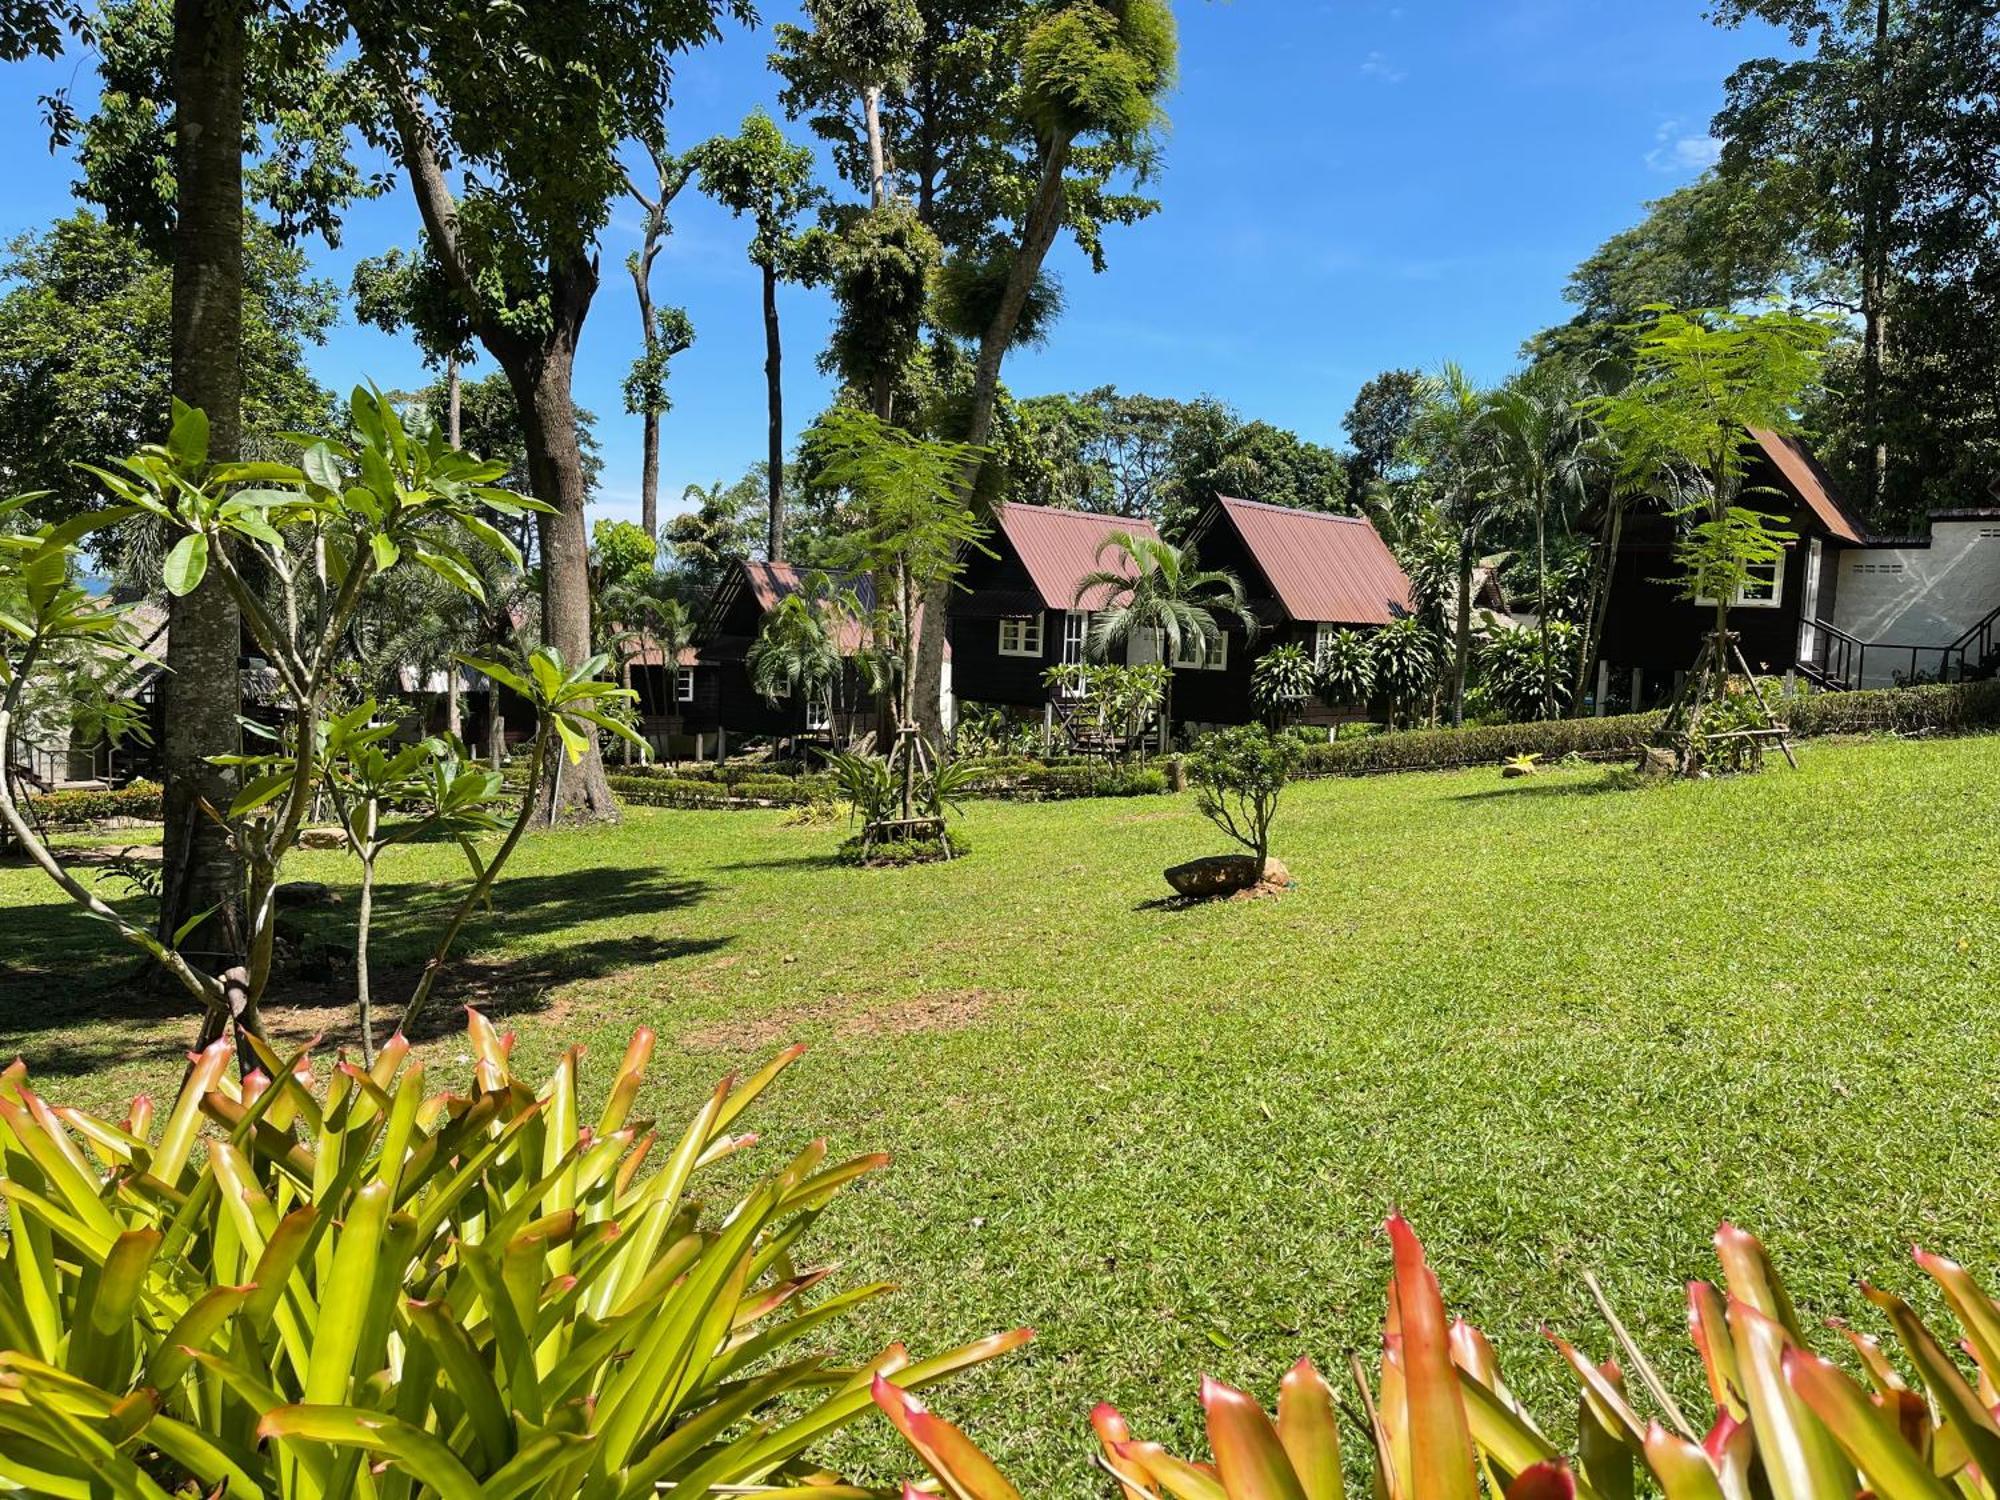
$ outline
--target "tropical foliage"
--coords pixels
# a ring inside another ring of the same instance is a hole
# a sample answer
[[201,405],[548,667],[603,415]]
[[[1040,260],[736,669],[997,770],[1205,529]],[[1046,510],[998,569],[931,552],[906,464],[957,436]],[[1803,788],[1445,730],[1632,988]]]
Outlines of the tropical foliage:
[[717,1085],[682,1131],[660,1132],[634,1115],[655,1037],[636,1032],[594,1121],[582,1115],[580,1048],[566,1052],[539,1093],[511,1070],[512,1040],[471,1011],[466,1042],[473,1066],[464,1093],[435,1093],[400,1034],[366,1070],[339,1061],[316,1088],[308,1053],[279,1056],[252,1036],[240,1083],[226,1038],[203,1050],[164,1116],[142,1097],[118,1120],[49,1105],[17,1062],[0,1081],[0,1149],[7,1163],[8,1240],[1,1264],[0,1475],[37,1493],[161,1497],[184,1484],[235,1496],[653,1496],[659,1487],[830,1486],[813,1455],[826,1436],[868,1412],[871,1379],[917,1388],[1024,1343],[1025,1330],[917,1361],[895,1344],[850,1367],[814,1347],[833,1323],[888,1289],[880,1282],[815,1296],[831,1272],[799,1267],[802,1236],[845,1189],[887,1163],[881,1154],[828,1163],[824,1142],[713,1187],[732,1207],[716,1214],[696,1195],[716,1164],[757,1144],[736,1123],[802,1049]]

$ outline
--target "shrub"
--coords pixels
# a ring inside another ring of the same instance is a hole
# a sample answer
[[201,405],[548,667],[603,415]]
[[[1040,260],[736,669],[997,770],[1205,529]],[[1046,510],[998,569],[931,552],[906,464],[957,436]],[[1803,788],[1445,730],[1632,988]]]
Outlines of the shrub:
[[1244,845],[1261,864],[1269,855],[1269,831],[1284,786],[1300,759],[1300,746],[1288,737],[1273,735],[1260,726],[1239,726],[1202,737],[1187,760],[1188,774],[1196,789],[1199,810],[1235,841]]
[[1542,629],[1499,630],[1479,651],[1478,660],[1487,694],[1502,711],[1515,718],[1535,718],[1566,707],[1572,695],[1572,673],[1577,653],[1576,627],[1568,621],[1552,620]]
[[962,858],[971,852],[972,845],[969,837],[961,831],[947,828],[938,839],[889,839],[866,843],[864,835],[858,834],[844,841],[838,849],[844,862],[866,867],[899,867]]
[[[1641,1474],[1668,1497],[1778,1496],[1801,1500],[1871,1493],[1895,1500],[1950,1500],[1991,1494],[1986,1476],[2000,1468],[2000,1434],[1987,1404],[2000,1372],[2000,1319],[1988,1294],[1957,1264],[1919,1250],[1914,1255],[1958,1323],[1957,1336],[1935,1334],[1904,1300],[1862,1281],[1861,1294],[1887,1319],[1916,1379],[1900,1373],[1876,1338],[1836,1322],[1863,1380],[1819,1356],[1770,1258],[1756,1238],[1725,1223],[1714,1236],[1723,1285],[1696,1281],[1687,1287],[1689,1335],[1706,1380],[1709,1409],[1683,1409],[1630,1333],[1598,1296],[1617,1352],[1601,1363],[1551,1332],[1545,1335],[1577,1388],[1575,1461],[1546,1436],[1569,1424],[1535,1418],[1504,1381],[1492,1341],[1465,1321],[1449,1322],[1439,1283],[1411,1226],[1397,1216],[1388,1222],[1392,1269],[1377,1376],[1353,1360],[1358,1437],[1373,1484],[1356,1492],[1343,1487],[1339,1406],[1332,1385],[1304,1358],[1280,1380],[1275,1423],[1254,1396],[1209,1378],[1199,1388],[1213,1464],[1187,1463],[1155,1443],[1136,1441],[1118,1410],[1101,1404],[1090,1415],[1103,1462],[1128,1500],[1164,1496],[1180,1500],[1336,1500],[1345,1493],[1372,1493],[1387,1500],[1561,1500],[1634,1495]],[[876,1381],[870,1393],[911,1447],[957,1500],[1018,1500],[1017,1492],[966,1435],[887,1382]],[[1977,1390],[1954,1361],[1961,1347],[1980,1373]]]
[[978,778],[961,795],[1040,801],[1095,797],[1117,797],[1162,794],[1168,790],[1167,773],[1160,767],[1096,761],[1055,764],[1027,763],[1018,767],[980,770]]
[[[0,1276],[0,1473],[38,1493],[89,1494],[652,1496],[804,1482],[818,1441],[868,1409],[868,1389],[802,1346],[827,1321],[887,1289],[883,1283],[812,1301],[826,1273],[795,1269],[795,1242],[841,1190],[887,1161],[879,1155],[828,1165],[817,1142],[774,1171],[729,1174],[748,1188],[720,1215],[688,1195],[694,1174],[756,1141],[729,1131],[800,1049],[713,1090],[679,1139],[630,1122],[654,1039],[637,1032],[594,1125],[579,1113],[578,1049],[567,1052],[539,1097],[509,1070],[511,1040],[470,1012],[471,1088],[433,1095],[399,1035],[367,1071],[341,1061],[316,1093],[305,1060],[259,1052],[260,1067],[235,1084],[226,1040],[202,1051],[163,1121],[142,1097],[120,1122],[48,1107],[15,1063],[0,1082],[0,1150],[6,1159],[7,1243]],[[911,1364],[896,1345],[870,1363],[918,1386],[1019,1344],[1020,1332]],[[204,1115],[221,1129],[197,1150]]]
[[139,821],[159,821],[162,816],[162,789],[158,783],[136,780],[117,790],[69,789],[53,791],[33,799],[33,810],[46,825],[53,828],[76,828],[115,818]]

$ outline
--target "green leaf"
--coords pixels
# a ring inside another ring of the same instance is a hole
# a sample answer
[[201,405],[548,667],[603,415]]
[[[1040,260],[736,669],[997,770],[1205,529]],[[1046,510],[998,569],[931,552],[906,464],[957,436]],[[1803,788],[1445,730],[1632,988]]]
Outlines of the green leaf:
[[370,537],[370,544],[378,569],[385,571],[394,567],[400,556],[400,548],[394,539],[384,533],[377,533]]
[[220,908],[219,902],[195,914],[174,931],[170,946],[177,949],[184,940]]
[[256,1432],[263,1439],[303,1440],[337,1446],[354,1447],[388,1457],[445,1500],[484,1500],[478,1483],[441,1440],[407,1423],[373,1411],[340,1404],[304,1404],[280,1407],[263,1415]]
[[455,655],[453,660],[514,691],[524,698],[533,701],[537,698],[536,688],[519,674],[509,668],[488,660],[467,655]]
[[167,445],[168,450],[182,465],[196,468],[206,463],[210,439],[210,422],[204,411],[187,405],[175,398],[173,418]]
[[206,573],[208,558],[208,544],[206,536],[200,533],[192,533],[182,537],[169,552],[163,567],[163,582],[169,593],[176,597],[184,597],[198,587]]

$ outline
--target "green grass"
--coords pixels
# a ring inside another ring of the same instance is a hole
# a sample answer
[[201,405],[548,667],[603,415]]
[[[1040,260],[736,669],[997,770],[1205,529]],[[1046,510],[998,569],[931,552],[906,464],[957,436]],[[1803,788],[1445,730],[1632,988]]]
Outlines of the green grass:
[[[716,1076],[798,1038],[813,1048],[755,1117],[774,1156],[824,1132],[837,1152],[888,1148],[897,1163],[821,1221],[815,1245],[849,1283],[882,1275],[902,1283],[868,1318],[866,1332],[928,1348],[1024,1322],[1042,1335],[1026,1353],[938,1394],[1031,1493],[1094,1494],[1085,1414],[1098,1398],[1125,1406],[1141,1434],[1199,1448],[1195,1379],[1204,1369],[1269,1395],[1286,1362],[1371,1348],[1387,1269],[1380,1219],[1400,1205],[1427,1239],[1451,1305],[1490,1331],[1512,1382],[1561,1428],[1574,1404],[1540,1324],[1612,1352],[1580,1279],[1591,1267],[1650,1348],[1682,1348],[1681,1283],[1713,1271],[1708,1235],[1725,1216],[1764,1234],[1808,1316],[1862,1312],[1853,1274],[1912,1292],[1911,1241],[1953,1251],[1994,1287],[2000,1235],[1989,1197],[2000,1130],[2000,1063],[1992,1001],[2000,927],[2000,739],[1809,745],[1798,774],[1620,791],[1599,768],[1502,783],[1495,771],[1312,783],[1289,792],[1275,845],[1302,884],[1284,899],[1161,910],[1161,866],[1223,847],[1186,798],[973,807],[970,860],[896,872],[834,865],[841,829],[784,829],[775,813],[634,812],[618,830],[544,834],[522,846],[494,917],[471,932],[468,973],[536,1073],[574,1040],[599,1084],[637,1021],[662,1033],[651,1107],[679,1117]],[[94,1103],[174,1085],[187,1023],[135,988],[98,928],[58,907],[32,870],[0,867],[0,1046],[25,1053],[58,1100]],[[388,862],[386,965],[413,963],[450,866],[443,850],[418,849]],[[870,1431],[841,1456],[879,1462],[888,1440]],[[309,856],[296,874],[343,880],[338,857]],[[340,1020],[329,1010],[275,1018],[294,1032]],[[453,1072],[461,1049],[445,1037],[433,1060]],[[337,944],[341,911],[315,919]],[[1690,1362],[1668,1370],[1693,1395]]]

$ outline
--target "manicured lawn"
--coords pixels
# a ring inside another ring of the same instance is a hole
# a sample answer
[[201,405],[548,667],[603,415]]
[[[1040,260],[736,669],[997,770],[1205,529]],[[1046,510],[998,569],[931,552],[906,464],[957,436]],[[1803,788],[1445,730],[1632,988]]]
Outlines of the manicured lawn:
[[[1160,910],[1160,866],[1222,847],[1185,798],[973,808],[973,857],[950,867],[863,873],[828,864],[842,830],[783,828],[777,814],[633,813],[619,830],[543,835],[523,846],[493,917],[473,930],[469,979],[522,1035],[521,1052],[538,1075],[562,1045],[582,1041],[599,1084],[637,1021],[662,1034],[651,1107],[678,1118],[715,1077],[797,1038],[813,1048],[754,1117],[774,1157],[823,1132],[837,1152],[894,1151],[893,1169],[839,1203],[814,1233],[844,1282],[899,1280],[864,1327],[927,1349],[1021,1322],[1042,1332],[1026,1353],[937,1393],[1033,1494],[1096,1494],[1084,1416],[1095,1399],[1118,1401],[1144,1435],[1198,1447],[1195,1379],[1203,1369],[1271,1394],[1277,1373],[1303,1351],[1332,1366],[1373,1339],[1387,1263],[1379,1220],[1399,1204],[1427,1238],[1449,1302],[1493,1335],[1512,1383],[1564,1429],[1571,1406],[1540,1323],[1613,1352],[1580,1279],[1593,1268],[1644,1342],[1679,1349],[1682,1282],[1710,1272],[1709,1232],[1725,1216],[1764,1233],[1809,1317],[1863,1310],[1851,1274],[1914,1292],[1909,1243],[1946,1248],[2000,1285],[2000,1221],[1990,1202],[2000,1143],[2000,1045],[1994,1018],[2000,860],[2000,738],[1931,743],[1810,744],[1798,774],[1631,791],[1593,768],[1504,783],[1492,772],[1309,784],[1289,795],[1277,846],[1303,885],[1283,900]],[[0,867],[0,1046],[23,1051],[57,1099],[93,1103],[173,1084],[188,1027],[134,987],[95,926],[58,908],[31,870]],[[386,965],[410,964],[429,925],[398,921],[442,901],[443,851],[413,850],[388,863]],[[341,860],[312,855],[297,873],[339,882]],[[890,1450],[872,1431],[843,1455],[867,1463]],[[460,1049],[448,1036],[431,1047],[434,1066],[455,1074]],[[295,1032],[340,1019],[330,1012],[274,1018]],[[314,918],[334,944],[348,907]]]

